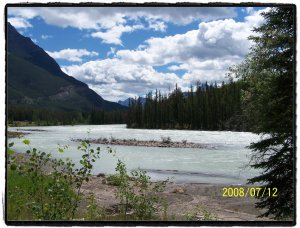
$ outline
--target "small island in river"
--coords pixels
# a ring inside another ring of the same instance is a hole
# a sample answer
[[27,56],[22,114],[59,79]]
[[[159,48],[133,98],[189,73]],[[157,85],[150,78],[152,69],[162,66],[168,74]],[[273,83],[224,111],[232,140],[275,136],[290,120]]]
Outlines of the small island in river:
[[[214,147],[210,146],[207,144],[195,143],[191,142],[187,142],[187,140],[183,140],[180,142],[173,142],[170,137],[162,137],[162,141],[150,140],[146,140],[126,139],[117,139],[112,137],[110,138],[86,139],[91,143],[109,145],[114,145],[135,146],[154,147],[158,147],[179,148],[198,148],[205,149],[203,148],[215,149]],[[78,142],[84,140],[82,139],[72,139],[72,141],[74,141]]]

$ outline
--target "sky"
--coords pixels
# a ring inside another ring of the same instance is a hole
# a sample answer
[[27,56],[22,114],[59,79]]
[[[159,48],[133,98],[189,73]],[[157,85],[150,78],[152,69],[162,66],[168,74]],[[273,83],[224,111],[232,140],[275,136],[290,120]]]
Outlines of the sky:
[[176,83],[184,92],[198,82],[220,82],[227,79],[228,68],[241,62],[250,50],[251,42],[247,38],[254,34],[253,29],[263,23],[262,12],[269,9],[260,7],[18,7],[9,7],[7,20],[23,35],[30,38],[56,60],[64,72],[87,84],[92,89],[105,99],[111,101],[125,100],[129,97],[143,96],[147,93],[156,89],[166,93],[175,88]]

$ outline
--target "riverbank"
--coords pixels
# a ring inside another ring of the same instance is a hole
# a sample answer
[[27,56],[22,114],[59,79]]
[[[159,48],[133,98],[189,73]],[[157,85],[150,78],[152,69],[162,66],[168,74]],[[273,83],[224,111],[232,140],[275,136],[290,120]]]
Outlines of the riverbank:
[[[254,205],[257,199],[250,197],[242,197],[238,198],[234,197],[223,197],[222,192],[223,187],[234,187],[234,186],[210,184],[196,184],[192,183],[180,184],[170,182],[166,184],[165,190],[159,195],[164,198],[168,205],[167,213],[168,217],[177,221],[185,220],[193,220],[199,221],[209,214],[213,220],[220,221],[271,221],[267,218],[257,218],[261,211],[256,209]],[[93,194],[98,205],[105,208],[105,210],[112,214],[116,213],[116,209],[119,201],[115,196],[117,188],[109,184],[106,179],[106,176],[102,174],[98,176],[92,176],[89,181],[82,186],[82,190],[86,196]],[[239,187],[243,186],[235,186]]]
[[31,133],[20,132],[18,131],[19,132],[11,131],[7,131],[7,138],[16,138],[20,136],[21,135],[26,135]]
[[[180,184],[182,183],[166,182],[166,188],[159,195],[164,199],[168,206],[166,211],[168,220],[183,221],[191,220],[194,221],[199,221],[207,219],[207,217],[215,221],[270,221],[270,219],[264,218],[256,218],[262,212],[254,207],[256,200],[254,197],[223,197],[223,187],[236,187],[240,188],[244,186],[213,184],[187,183]],[[112,185],[108,175],[100,173],[100,174],[91,176],[88,182],[84,182],[81,191],[85,195],[84,199],[90,198],[91,194],[94,197],[96,205],[104,210],[107,216],[108,216],[112,219],[119,214],[117,210],[120,200],[116,198],[117,187]],[[18,161],[21,162],[28,158],[25,154],[15,153]],[[80,204],[81,210],[84,211],[88,205],[88,201],[84,200]],[[53,171],[51,167],[43,167],[43,171],[48,175]],[[159,217],[164,217],[164,215],[159,215]]]
[[[112,137],[108,138],[88,139],[90,143],[108,145],[113,145],[134,146],[155,147],[181,148],[201,148],[201,149],[205,148],[209,148],[214,149],[214,147],[212,147],[206,144],[187,142],[187,140],[184,140],[180,142],[172,141],[170,137],[162,137],[161,141],[150,140],[146,140],[126,139],[117,139]],[[85,139],[72,139],[72,141],[79,142]]]

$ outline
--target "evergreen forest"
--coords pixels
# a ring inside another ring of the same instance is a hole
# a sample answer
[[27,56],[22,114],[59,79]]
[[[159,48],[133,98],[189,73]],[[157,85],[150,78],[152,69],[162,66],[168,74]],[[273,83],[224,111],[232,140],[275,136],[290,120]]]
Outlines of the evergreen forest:
[[220,86],[216,83],[197,83],[195,92],[192,85],[188,92],[184,92],[176,85],[175,90],[168,94],[164,94],[156,90],[155,94],[149,93],[146,96],[146,101],[143,107],[140,98],[130,100],[128,111],[127,127],[132,128],[144,128],[153,129],[157,128],[166,129],[188,129],[211,130],[223,130],[246,131],[250,129],[247,123],[246,116],[242,111],[241,99],[244,85],[241,81],[235,82],[232,81],[226,84],[223,82]]

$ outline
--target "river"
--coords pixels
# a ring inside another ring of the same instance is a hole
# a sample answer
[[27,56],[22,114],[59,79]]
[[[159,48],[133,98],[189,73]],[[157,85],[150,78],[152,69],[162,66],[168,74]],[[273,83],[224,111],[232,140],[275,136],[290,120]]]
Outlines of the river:
[[[258,170],[253,169],[248,166],[252,152],[246,148],[250,143],[259,140],[259,136],[248,132],[213,131],[167,130],[127,129],[125,125],[77,125],[75,126],[50,126],[28,127],[11,127],[7,129],[10,131],[16,131],[29,132],[29,134],[24,136],[31,141],[31,146],[44,151],[49,152],[55,157],[70,158],[78,165],[82,153],[76,150],[78,143],[70,139],[88,138],[113,137],[119,139],[160,140],[164,137],[170,137],[172,141],[179,141],[186,140],[190,142],[206,144],[207,148],[203,149],[185,148],[168,148],[148,147],[126,146],[111,146],[117,152],[115,157],[107,153],[107,145],[91,145],[94,147],[101,146],[101,158],[96,161],[92,174],[105,173],[114,173],[116,164],[118,158],[125,162],[129,171],[138,168],[144,169],[153,180],[165,180],[168,176],[172,182],[226,184],[245,184],[247,179],[258,174]],[[14,150],[20,152],[25,152],[28,148],[17,138],[12,138],[7,141],[15,143]],[[61,153],[58,152],[59,145],[68,145],[68,149]]]

